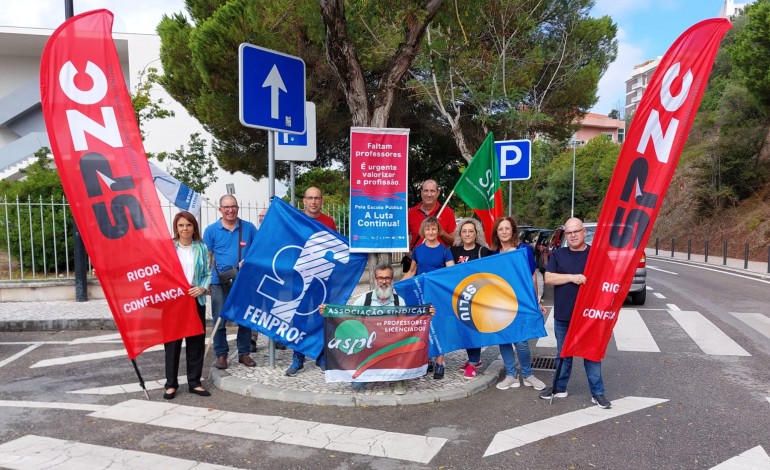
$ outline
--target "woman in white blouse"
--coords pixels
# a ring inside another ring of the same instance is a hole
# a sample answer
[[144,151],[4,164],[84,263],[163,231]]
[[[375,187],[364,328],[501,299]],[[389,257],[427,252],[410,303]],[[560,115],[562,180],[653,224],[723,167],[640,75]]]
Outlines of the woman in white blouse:
[[[208,258],[208,250],[201,237],[198,222],[192,214],[186,211],[180,211],[175,217],[172,224],[174,232],[174,245],[186,278],[190,286],[188,294],[196,299],[197,312],[204,332],[199,335],[185,338],[186,344],[186,355],[188,386],[191,393],[201,396],[210,396],[210,392],[203,387],[201,381],[202,376],[205,345],[205,309],[206,295],[211,279],[211,271]],[[164,399],[173,399],[176,395],[179,385],[177,378],[181,351],[182,339],[165,344],[165,359],[166,379]]]

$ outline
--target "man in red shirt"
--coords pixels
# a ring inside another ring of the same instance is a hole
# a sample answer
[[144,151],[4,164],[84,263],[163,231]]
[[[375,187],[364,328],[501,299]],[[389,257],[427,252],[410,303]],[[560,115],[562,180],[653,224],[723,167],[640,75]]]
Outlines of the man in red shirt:
[[305,192],[303,200],[304,202],[304,213],[332,230],[337,231],[336,225],[332,217],[322,213],[321,211],[323,204],[323,196],[321,190],[316,187],[309,187]]
[[[305,192],[303,200],[304,202],[304,213],[309,217],[314,219],[330,229],[337,231],[336,225],[333,218],[321,212],[323,204],[323,196],[321,190],[316,187],[309,187]],[[290,367],[286,370],[285,375],[292,377],[296,376],[299,371],[304,368],[305,355],[295,350],[293,356],[293,361]],[[325,360],[322,352],[320,356],[316,359],[316,364],[321,370],[325,370]]]
[[420,226],[425,219],[432,216],[437,217],[440,225],[443,230],[438,240],[448,246],[452,246],[454,239],[454,233],[456,226],[456,222],[454,213],[451,208],[447,207],[438,215],[441,206],[438,202],[438,198],[440,191],[436,181],[430,179],[423,181],[421,192],[421,202],[409,210],[408,215],[408,225],[410,236],[410,251],[422,241],[419,235]]

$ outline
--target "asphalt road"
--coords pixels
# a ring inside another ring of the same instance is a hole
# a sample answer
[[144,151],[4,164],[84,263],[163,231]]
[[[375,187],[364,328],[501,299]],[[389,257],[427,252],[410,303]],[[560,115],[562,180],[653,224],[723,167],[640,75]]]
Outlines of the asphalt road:
[[[119,418],[99,416],[90,409],[64,409],[66,404],[114,406],[134,399],[138,406],[166,406],[161,390],[152,390],[150,403],[137,391],[105,395],[70,392],[137,382],[132,366],[124,356],[50,365],[42,361],[119,349],[119,343],[104,341],[72,343],[97,335],[87,331],[0,333],[0,468],[39,468],[43,465],[21,459],[11,462],[2,445],[27,436],[40,436],[107,447],[107,462],[121,449],[180,459],[162,464],[163,468],[187,468],[185,460],[237,468],[390,469],[414,468],[641,469],[709,469],[759,446],[770,454],[770,340],[756,323],[757,315],[770,319],[770,281],[757,276],[731,274],[672,261],[649,259],[647,304],[642,308],[626,304],[621,316],[640,318],[660,352],[629,350],[625,340],[612,339],[602,368],[608,397],[615,405],[610,411],[593,407],[580,360],[576,361],[568,397],[549,404],[530,388],[485,391],[470,398],[428,405],[358,408],[305,405],[252,398],[214,390],[208,399],[188,394],[185,385],[172,405],[188,405],[188,417],[215,409],[243,414],[224,428],[248,429],[250,416],[280,417],[329,425],[363,428],[354,432],[365,435],[371,429],[412,435],[393,445],[406,450],[438,444],[438,452],[426,461],[399,459],[396,450],[380,458],[368,448],[352,451],[343,445],[319,449],[300,435],[277,442],[245,436],[246,431],[229,436],[186,424],[191,418],[156,424],[130,422],[131,416]],[[730,341],[693,338],[703,334],[703,318],[731,340],[747,355],[725,355],[705,352],[703,347],[718,349]],[[163,378],[163,352],[144,353],[138,361],[146,380]],[[553,349],[537,346],[532,342],[534,356],[553,355]],[[693,318],[701,323],[688,332],[680,319]],[[50,403],[49,408],[17,406],[22,402]],[[552,374],[541,370],[535,374],[546,381]],[[101,468],[94,456],[86,458],[96,468]],[[86,468],[71,459],[69,468]],[[547,306],[551,293],[546,291]]]

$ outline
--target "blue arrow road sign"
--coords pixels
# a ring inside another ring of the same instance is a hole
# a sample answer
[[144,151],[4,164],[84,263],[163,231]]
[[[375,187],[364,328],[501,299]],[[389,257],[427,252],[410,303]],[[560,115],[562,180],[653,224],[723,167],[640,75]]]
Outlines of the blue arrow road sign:
[[522,180],[530,179],[531,175],[531,140],[512,140],[510,141],[495,141],[495,148],[499,164],[501,181]]
[[305,65],[302,59],[275,51],[244,43],[239,47],[239,84],[240,88],[239,119],[244,126],[296,134],[305,133]]

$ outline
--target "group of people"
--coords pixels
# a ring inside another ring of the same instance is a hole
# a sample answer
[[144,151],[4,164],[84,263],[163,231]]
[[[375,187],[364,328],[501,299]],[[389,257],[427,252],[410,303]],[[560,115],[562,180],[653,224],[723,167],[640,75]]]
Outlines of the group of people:
[[[212,317],[215,328],[213,339],[216,368],[226,369],[229,350],[226,338],[225,322],[217,322],[232,280],[227,273],[238,269],[256,236],[257,229],[253,224],[238,217],[238,203],[232,195],[220,197],[220,220],[207,227],[202,238],[195,218],[189,212],[181,211],[173,221],[175,247],[190,287],[188,294],[195,298],[199,316],[205,331],[205,302],[207,290],[211,293]],[[408,211],[411,259],[403,279],[449,266],[514,250],[526,250],[536,296],[539,301],[536,265],[532,248],[519,240],[517,224],[511,216],[500,217],[495,221],[491,236],[491,245],[487,246],[482,226],[476,219],[464,219],[457,223],[450,207],[441,210],[438,200],[440,192],[436,181],[426,180],[422,185],[420,202]],[[555,251],[549,261],[544,277],[544,284],[554,286],[554,328],[557,341],[557,358],[564,342],[579,288],[587,280],[583,274],[590,247],[585,242],[585,230],[580,219],[571,218],[564,223],[568,246]],[[565,358],[554,381],[555,387],[549,387],[532,373],[530,349],[527,340],[512,344],[500,344],[499,349],[505,365],[506,375],[495,387],[502,390],[525,386],[541,391],[540,397],[546,399],[566,397],[573,358]],[[390,265],[385,264],[375,267],[376,289],[359,297],[352,305],[399,306],[400,299],[393,289],[394,271]],[[205,336],[186,337],[188,385],[190,392],[203,396],[211,395],[201,384]],[[166,381],[164,398],[173,399],[179,386],[177,379],[181,345],[179,340],[166,345]],[[323,196],[319,188],[311,187],[304,193],[304,213],[336,232],[335,220],[322,212]],[[593,402],[601,408],[609,408],[612,404],[606,399],[601,374],[601,363],[584,360]],[[256,343],[249,328],[239,325],[236,340],[239,363],[249,368],[257,365],[249,355]],[[462,366],[465,378],[472,379],[481,365],[481,348],[467,349],[468,361]],[[434,379],[443,379],[445,372],[443,356],[432,358],[428,368]],[[294,350],[292,364],[284,374],[294,377],[304,368],[305,356]],[[405,394],[405,384],[401,381],[394,386],[394,394]],[[316,360],[316,365],[324,371],[325,363],[323,353]],[[548,313],[541,303],[540,308],[544,318]],[[515,355],[518,355],[520,372],[516,369]]]

